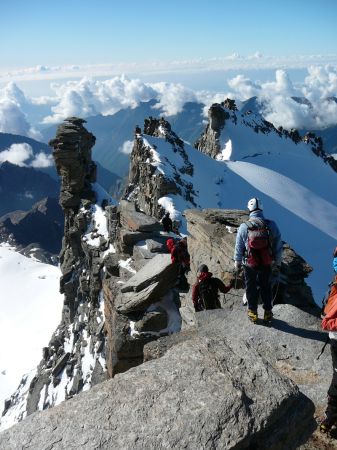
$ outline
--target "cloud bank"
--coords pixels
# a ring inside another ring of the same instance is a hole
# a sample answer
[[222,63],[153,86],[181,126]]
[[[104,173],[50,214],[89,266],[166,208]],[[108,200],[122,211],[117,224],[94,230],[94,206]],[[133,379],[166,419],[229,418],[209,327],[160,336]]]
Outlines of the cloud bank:
[[26,143],[19,143],[17,144],[13,144],[7,149],[0,152],[0,163],[7,161],[13,164],[23,167],[23,166],[28,167],[41,168],[50,167],[53,163],[53,159],[51,155],[48,155],[41,151],[39,154],[34,155],[32,147]]
[[30,102],[25,96],[22,90],[17,87],[15,83],[10,82],[2,89],[0,89],[0,132],[22,135],[37,139],[41,137],[40,133],[30,124],[25,113],[23,112],[23,108]]
[[55,66],[39,65],[31,67],[18,69],[13,71],[4,71],[0,72],[0,81],[6,82],[14,80],[50,80],[59,78],[82,77],[109,77],[120,76],[125,73],[131,76],[136,76],[140,74],[152,74],[202,71],[207,72],[215,70],[218,71],[239,70],[258,70],[269,69],[276,70],[281,67],[285,69],[301,69],[313,66],[337,65],[337,54],[323,55],[319,54],[305,55],[291,55],[283,56],[265,55],[258,51],[248,55],[241,55],[235,51],[231,54],[208,58],[198,58],[166,61],[164,60],[159,61],[131,62],[117,62],[109,64],[73,65]]
[[337,125],[337,104],[335,100],[337,96],[337,71],[336,67],[327,66],[323,67],[309,67],[307,76],[302,85],[294,85],[285,70],[277,70],[275,73],[275,81],[263,83],[259,84],[239,75],[228,82],[233,91],[229,96],[240,100],[245,100],[256,95],[261,105],[261,112],[267,120],[271,122],[276,126],[282,126],[286,128],[296,128],[319,129],[334,125]]
[[[205,116],[210,105],[215,102],[220,102],[229,97],[241,102],[255,96],[261,112],[265,118],[275,125],[287,128],[312,129],[320,129],[337,124],[337,102],[333,99],[337,98],[337,66],[325,65],[327,66],[310,66],[307,70],[307,75],[302,83],[293,83],[286,70],[276,69],[274,79],[267,82],[260,82],[239,74],[224,81],[224,89],[221,93],[208,90],[195,91],[179,83],[158,82],[154,83],[145,83],[138,79],[131,79],[123,75],[103,80],[84,78],[74,81],[66,81],[62,83],[52,83],[53,96],[29,99],[14,83],[10,83],[0,91],[0,131],[40,138],[39,134],[28,121],[29,111],[35,108],[35,119],[39,115],[42,125],[57,124],[69,116],[87,117],[100,114],[111,115],[126,107],[135,108],[139,103],[155,99],[159,102],[154,106],[165,116],[171,116],[181,112],[186,102],[197,102],[205,104]],[[241,60],[240,55],[231,55],[232,60]],[[251,59],[261,59],[262,55],[256,54]],[[49,70],[40,68],[43,72]],[[37,115],[36,110],[40,111]]]

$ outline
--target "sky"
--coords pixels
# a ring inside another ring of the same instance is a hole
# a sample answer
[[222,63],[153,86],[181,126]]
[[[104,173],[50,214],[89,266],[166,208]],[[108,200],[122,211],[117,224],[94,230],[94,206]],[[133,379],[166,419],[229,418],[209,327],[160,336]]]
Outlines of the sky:
[[151,62],[216,58],[231,55],[249,56],[257,53],[265,55],[286,56],[336,53],[337,33],[335,23],[337,4],[334,0],[285,0],[281,1],[255,0],[243,0],[239,2],[214,0],[203,1],[193,0],[162,2],[150,0],[143,2],[136,0],[127,1],[89,0],[59,0],[54,2],[38,0],[3,0],[1,4],[0,37],[1,69],[6,70],[35,66],[80,65]]

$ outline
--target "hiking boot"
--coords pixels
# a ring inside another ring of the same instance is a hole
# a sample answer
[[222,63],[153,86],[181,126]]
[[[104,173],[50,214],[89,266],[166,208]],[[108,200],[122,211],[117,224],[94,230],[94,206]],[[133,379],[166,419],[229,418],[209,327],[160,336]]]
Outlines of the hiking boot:
[[335,423],[335,422],[329,419],[325,416],[324,419],[321,420],[320,425],[320,432],[325,433],[331,432],[330,431],[332,427]]
[[266,323],[270,323],[272,321],[273,315],[271,310],[265,310],[264,312],[264,316],[263,321]]
[[257,316],[257,311],[255,311],[248,309],[248,314],[247,312],[248,318],[249,320],[255,324],[257,323],[258,315]]

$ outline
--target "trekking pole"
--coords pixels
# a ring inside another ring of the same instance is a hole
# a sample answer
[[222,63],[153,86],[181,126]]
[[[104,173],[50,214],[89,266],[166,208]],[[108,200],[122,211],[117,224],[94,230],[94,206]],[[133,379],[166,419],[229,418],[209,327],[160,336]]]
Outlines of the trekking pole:
[[330,340],[329,336],[328,334],[326,341],[323,346],[320,353],[317,357],[316,360],[318,360],[324,352],[326,347]]
[[278,294],[278,291],[280,282],[278,280],[277,285],[274,296],[272,300],[272,305],[274,305],[274,301],[275,301]]

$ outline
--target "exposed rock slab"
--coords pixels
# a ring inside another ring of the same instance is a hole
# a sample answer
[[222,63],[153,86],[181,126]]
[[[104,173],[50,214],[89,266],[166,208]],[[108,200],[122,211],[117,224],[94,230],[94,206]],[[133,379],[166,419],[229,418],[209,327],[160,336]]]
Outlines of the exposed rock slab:
[[[232,340],[240,339],[260,354],[273,365],[276,370],[293,380],[304,394],[310,398],[315,404],[318,415],[322,413],[326,403],[326,395],[331,379],[332,362],[329,348],[327,348],[321,357],[317,359],[326,340],[327,334],[321,330],[319,317],[291,305],[275,305],[273,310],[274,318],[271,328],[263,326],[260,318],[258,325],[251,325],[246,316],[246,308],[239,304],[221,310],[207,311],[195,314],[199,336],[211,336],[225,337]],[[263,310],[260,306],[259,311],[259,317],[263,316]]]
[[152,449],[166,448],[209,449],[247,449],[251,448],[281,450],[295,449],[300,438],[310,431],[313,406],[298,390],[293,383],[279,374],[253,349],[240,339],[232,340],[224,338],[203,337],[190,340],[174,347],[161,359],[150,361],[98,386],[48,411],[35,413],[19,424],[0,435],[0,449],[12,450],[19,448],[39,450],[50,448],[57,450],[69,448],[83,450],[96,448],[107,449],[115,448]]
[[155,282],[148,286],[147,286],[142,290],[138,292],[129,292],[119,295],[116,300],[116,309],[120,312],[126,314],[135,311],[139,311],[144,309],[155,300],[159,300],[159,296],[158,293],[160,289],[158,289],[159,285],[159,282]]
[[171,262],[171,258],[169,254],[158,254],[152,259],[138,272],[123,285],[120,291],[124,293],[133,291],[138,292],[157,281],[160,280],[161,283],[168,283],[176,276],[176,272],[175,267]]

